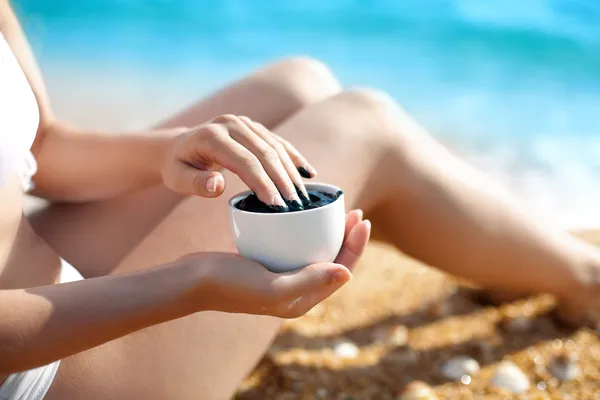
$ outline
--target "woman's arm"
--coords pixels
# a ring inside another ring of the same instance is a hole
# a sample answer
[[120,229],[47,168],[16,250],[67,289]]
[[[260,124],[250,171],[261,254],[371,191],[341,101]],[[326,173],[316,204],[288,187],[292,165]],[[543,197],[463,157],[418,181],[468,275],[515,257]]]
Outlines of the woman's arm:
[[362,213],[353,210],[346,216],[346,237],[335,264],[314,264],[286,274],[275,274],[256,263],[237,256],[219,253],[201,253],[187,256],[169,264],[129,274],[93,278],[75,282],[20,290],[0,290],[0,376],[40,366],[89,349],[147,327],[205,310],[233,313],[257,314],[288,318],[298,318],[352,279],[351,271],[367,244],[370,234],[370,223],[362,220]]
[[[187,296],[199,285],[200,279],[196,269],[192,265],[185,267],[159,267],[127,275],[102,277],[70,283],[26,289],[0,291],[0,376],[40,366],[94,347],[145,327],[180,317],[191,312]],[[195,311],[202,310],[199,303]]]
[[[351,272],[340,264],[315,264],[288,274],[273,274],[260,265],[233,255],[219,254],[199,254],[179,260],[171,264],[124,275],[100,277],[69,283],[26,289],[0,291],[0,376],[40,366],[84,351],[141,329],[201,311],[210,310],[223,312],[268,315],[286,318],[294,318],[302,315],[351,279]],[[363,223],[358,223],[359,232],[356,236],[363,243],[354,258],[362,252],[368,238],[368,227]]]
[[4,35],[26,76],[35,94],[40,114],[40,124],[32,150],[39,164],[39,173],[35,176],[36,194],[49,199],[79,201],[106,198],[130,190],[160,182],[161,178],[159,165],[166,147],[165,142],[172,136],[165,131],[158,134],[153,132],[113,134],[93,131],[76,130],[57,122],[52,111],[41,74],[19,23],[7,0],[0,0],[0,31]]
[[38,172],[34,177],[35,187],[33,194],[48,199],[60,201],[89,201],[107,199],[126,192],[161,183],[163,178],[161,172],[172,145],[172,141],[178,134],[179,130],[170,130],[147,132],[112,133],[88,130],[79,130],[54,121],[36,140],[37,144],[33,149],[38,165]]

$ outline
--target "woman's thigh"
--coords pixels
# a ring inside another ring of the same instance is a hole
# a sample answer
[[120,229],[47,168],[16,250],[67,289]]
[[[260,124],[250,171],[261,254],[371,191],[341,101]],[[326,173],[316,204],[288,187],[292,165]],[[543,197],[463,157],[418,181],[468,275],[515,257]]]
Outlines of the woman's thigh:
[[[180,398],[224,399],[231,395],[237,385],[265,350],[278,327],[278,321],[271,318],[213,313],[202,313],[146,329],[65,360],[49,398],[145,398],[149,399]],[[389,125],[380,112],[384,99],[369,92],[351,92],[338,95],[303,110],[275,130],[291,140],[309,157],[319,171],[321,179],[344,188],[349,207],[368,207],[381,191],[373,171],[382,158],[380,133]],[[152,200],[170,211],[158,219],[150,231],[138,240],[111,273],[129,271],[168,261],[186,252],[209,250],[234,250],[229,226],[227,198],[244,188],[235,176],[226,173],[228,184],[225,194],[220,199],[178,198],[160,187],[131,196],[112,210],[121,222],[114,229],[126,226],[129,215],[138,213],[139,204]]]

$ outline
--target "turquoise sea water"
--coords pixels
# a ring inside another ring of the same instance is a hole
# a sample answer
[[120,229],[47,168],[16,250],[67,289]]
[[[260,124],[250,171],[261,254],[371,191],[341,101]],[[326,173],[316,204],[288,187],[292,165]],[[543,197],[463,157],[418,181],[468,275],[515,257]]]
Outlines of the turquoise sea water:
[[50,80],[66,65],[89,71],[138,71],[147,75],[148,85],[158,81],[186,90],[214,88],[262,64],[288,55],[307,54],[327,62],[346,85],[369,85],[384,88],[400,101],[416,118],[456,151],[516,192],[529,206],[548,216],[561,209],[559,224],[580,227],[600,222],[600,211],[595,211],[600,200],[600,86],[600,3],[593,0],[507,0],[494,2],[478,0],[385,0],[375,1],[343,0],[252,1],[248,0],[78,0],[14,0],[37,54]]

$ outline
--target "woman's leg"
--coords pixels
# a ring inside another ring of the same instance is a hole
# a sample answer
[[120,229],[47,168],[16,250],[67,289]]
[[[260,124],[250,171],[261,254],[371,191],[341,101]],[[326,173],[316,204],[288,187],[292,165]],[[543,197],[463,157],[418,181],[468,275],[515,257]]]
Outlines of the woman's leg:
[[[517,293],[551,293],[562,301],[562,317],[575,321],[580,312],[596,304],[600,280],[600,250],[564,232],[554,230],[529,216],[505,191],[468,165],[452,155],[413,120],[390,98],[382,93],[360,92],[346,92],[313,108],[279,129],[278,133],[291,139],[302,153],[307,155],[320,174],[319,179],[340,184],[356,199],[373,223],[375,234],[412,257],[459,277],[465,278],[486,288]],[[341,110],[354,109],[352,113]]]

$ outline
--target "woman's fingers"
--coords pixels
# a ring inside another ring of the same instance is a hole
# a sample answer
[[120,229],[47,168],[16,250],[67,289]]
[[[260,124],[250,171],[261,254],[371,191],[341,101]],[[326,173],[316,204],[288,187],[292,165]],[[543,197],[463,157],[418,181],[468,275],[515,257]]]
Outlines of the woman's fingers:
[[345,229],[344,238],[346,238],[354,227],[357,224],[363,220],[363,211],[360,209],[350,210],[346,215],[345,224]]
[[208,198],[217,197],[222,194],[225,188],[225,181],[223,175],[217,171],[210,171],[200,170],[183,163],[173,163],[168,167],[171,169],[165,177],[168,181],[168,186],[173,190],[182,195],[197,195]]
[[[179,152],[178,162],[201,171],[212,170],[222,167],[230,170],[239,176],[257,196],[262,202],[281,210],[302,210],[309,201],[307,192],[301,176],[315,176],[316,172],[292,145],[275,135],[263,126],[247,118],[233,115],[222,115],[208,123],[200,126],[189,132],[179,143],[184,143]],[[204,186],[209,189],[199,189],[197,181],[203,183],[205,174],[201,174],[192,179],[188,170],[182,167],[186,172],[186,176],[178,179],[187,181],[186,190],[181,190],[178,185],[172,185],[178,192],[189,193],[191,187],[195,188],[193,193],[208,197],[217,197],[221,192],[212,192],[213,181]],[[222,186],[218,181],[217,189]]]
[[314,291],[330,285],[337,286],[345,283],[351,280],[352,276],[351,272],[343,265],[328,263],[320,263],[311,265],[297,270],[282,274],[278,274],[271,282],[271,290],[281,294],[281,300],[292,300]]
[[236,174],[251,190],[255,192],[259,199],[266,204],[286,210],[288,208],[278,189],[269,175],[268,175],[259,158],[243,145],[230,137],[229,127],[222,124],[209,124],[202,127],[203,130],[194,143],[194,147],[198,153],[197,157],[211,157],[211,161],[213,161]]
[[344,265],[323,263],[321,264],[316,264],[285,274],[279,274],[271,283],[273,291],[279,294],[277,303],[273,311],[276,316],[287,318],[295,318],[304,314],[318,303],[337,290],[352,279],[352,274]]
[[346,266],[351,272],[354,268],[356,263],[364,251],[369,240],[371,229],[371,224],[369,220],[359,222],[353,227],[345,239],[342,248],[334,262]]
[[253,121],[246,117],[241,115],[240,119],[257,135],[276,151],[288,175],[299,194],[305,206],[308,201],[308,194],[300,173],[282,143],[278,141],[274,134],[261,124]]
[[281,195],[289,202],[288,205],[292,210],[299,210],[303,209],[302,203],[297,193],[293,182],[284,165],[285,160],[281,158],[280,153],[269,143],[263,139],[262,135],[257,134],[256,128],[252,127],[252,121],[248,123],[237,116],[231,115],[227,115],[216,118],[213,123],[224,124],[227,128],[231,138],[251,152],[258,160],[269,177]]
[[284,139],[274,134],[273,135],[283,146],[286,150],[302,177],[308,179],[313,178],[317,176],[317,172],[315,168],[310,165],[306,159],[291,143]]

